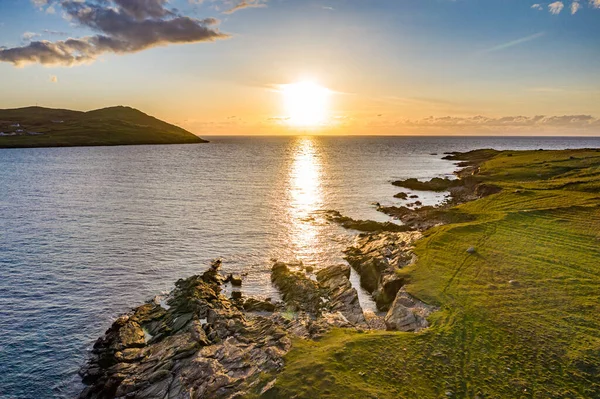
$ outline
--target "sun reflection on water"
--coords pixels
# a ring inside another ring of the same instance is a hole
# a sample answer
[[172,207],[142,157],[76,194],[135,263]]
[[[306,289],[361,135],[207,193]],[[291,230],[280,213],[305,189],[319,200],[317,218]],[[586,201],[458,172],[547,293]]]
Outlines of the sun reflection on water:
[[289,178],[289,191],[290,199],[289,210],[291,226],[291,244],[297,259],[308,264],[313,263],[319,248],[319,231],[314,219],[315,212],[322,209],[323,204],[322,181],[322,160],[314,137],[300,137],[295,144]]

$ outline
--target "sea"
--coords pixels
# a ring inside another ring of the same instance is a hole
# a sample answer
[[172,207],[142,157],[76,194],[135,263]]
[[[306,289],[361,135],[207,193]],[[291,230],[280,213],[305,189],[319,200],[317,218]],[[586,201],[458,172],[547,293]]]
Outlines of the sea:
[[[413,177],[420,179],[451,176],[456,169],[455,163],[441,159],[445,152],[484,148],[507,149],[555,149],[600,147],[600,138],[530,137],[296,137],[208,137],[210,144],[146,146],[17,149],[0,149],[0,398],[75,398],[83,387],[76,372],[83,365],[95,340],[107,329],[116,317],[152,298],[170,292],[176,280],[203,272],[213,259],[222,259],[224,272],[244,275],[243,294],[275,298],[279,295],[270,282],[269,268],[274,260],[301,262],[317,269],[344,261],[342,252],[357,234],[326,222],[323,211],[336,210],[355,219],[390,220],[376,210],[376,203],[404,205],[405,201],[392,197],[401,190],[389,184],[395,180]],[[418,192],[419,200],[426,205],[441,202],[446,195]],[[372,301],[353,277],[353,284],[360,290],[363,307],[372,307]]]

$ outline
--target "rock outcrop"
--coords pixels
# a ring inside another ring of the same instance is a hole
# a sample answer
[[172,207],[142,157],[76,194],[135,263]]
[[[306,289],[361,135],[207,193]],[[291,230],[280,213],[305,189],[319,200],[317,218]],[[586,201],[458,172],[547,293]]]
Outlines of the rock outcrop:
[[437,308],[426,304],[409,295],[403,287],[397,294],[388,312],[385,317],[385,325],[388,330],[392,330],[410,332],[417,332],[428,327],[427,317]]
[[412,245],[422,235],[417,232],[395,233],[386,232],[377,234],[361,234],[356,240],[355,244],[345,251],[347,260],[360,276],[361,285],[373,296],[379,310],[387,310],[404,283],[403,279],[398,275],[397,271],[413,262]]
[[358,294],[355,288],[353,288],[349,280],[351,271],[350,265],[341,264],[326,268],[318,272],[316,276],[319,284],[326,290],[329,300],[328,310],[331,312],[340,312],[351,325],[363,328],[367,326],[363,310],[359,302]]
[[260,373],[276,371],[283,366],[283,355],[290,349],[291,343],[288,332],[273,318],[244,313],[230,300],[221,294],[221,286],[223,279],[214,268],[201,275],[178,281],[165,307],[155,303],[147,303],[135,309],[131,314],[120,317],[94,345],[91,358],[88,363],[80,372],[83,382],[89,386],[81,393],[80,398],[111,398],[116,397],[139,398],[186,398],[195,397],[226,398],[243,391],[251,384],[257,381]]
[[265,382],[259,376],[276,372],[283,367],[283,357],[291,348],[291,337],[311,339],[321,336],[332,327],[353,328],[369,328],[358,300],[358,294],[349,281],[350,269],[349,265],[337,265],[319,270],[316,281],[286,263],[276,262],[272,269],[272,280],[281,292],[284,303],[254,298],[228,298],[223,295],[223,284],[231,279],[220,274],[220,262],[215,262],[210,269],[201,275],[179,280],[166,301],[151,301],[118,318],[106,332],[94,345],[90,360],[80,371],[81,379],[87,386],[79,398],[92,399],[121,397],[132,398],[227,398],[240,397],[247,390]]
[[365,232],[405,232],[413,229],[407,225],[402,225],[390,222],[379,222],[371,220],[356,220],[346,216],[344,216],[338,211],[331,210],[325,212],[325,218],[331,222],[336,223],[345,228]]
[[320,316],[325,306],[324,296],[325,292],[321,286],[315,281],[307,277],[305,273],[293,270],[285,262],[275,262],[272,268],[271,275],[271,280],[281,293],[282,297],[289,309],[295,312],[304,311],[316,317]]

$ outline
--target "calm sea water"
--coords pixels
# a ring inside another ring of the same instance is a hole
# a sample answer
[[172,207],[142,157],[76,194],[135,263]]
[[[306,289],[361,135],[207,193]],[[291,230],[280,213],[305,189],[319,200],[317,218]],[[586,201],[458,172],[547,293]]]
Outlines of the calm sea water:
[[[314,137],[258,138],[220,137],[206,145],[0,150],[0,398],[74,397],[81,388],[76,374],[94,340],[102,334],[116,316],[162,292],[169,291],[177,279],[204,271],[211,259],[222,257],[225,271],[247,274],[243,290],[250,295],[277,296],[269,281],[270,259],[297,260],[320,267],[343,261],[341,251],[352,241],[352,234],[325,223],[319,211],[333,208],[355,218],[388,220],[374,209],[373,202],[385,204],[403,203],[391,197],[399,190],[388,183],[393,180],[406,177],[427,178],[452,174],[455,165],[441,159],[443,152],[481,148],[516,149],[600,147],[599,138],[426,138],[354,137],[336,138]],[[419,196],[424,203],[436,203],[443,195]]]

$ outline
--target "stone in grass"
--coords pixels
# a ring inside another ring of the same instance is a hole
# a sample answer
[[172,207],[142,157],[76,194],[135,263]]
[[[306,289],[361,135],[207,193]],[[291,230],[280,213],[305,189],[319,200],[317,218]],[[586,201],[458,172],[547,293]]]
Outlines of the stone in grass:
[[232,291],[231,296],[232,299],[241,299],[242,297],[242,292],[240,291]]
[[470,254],[474,254],[476,251],[475,247],[469,247],[467,250],[468,253]]

